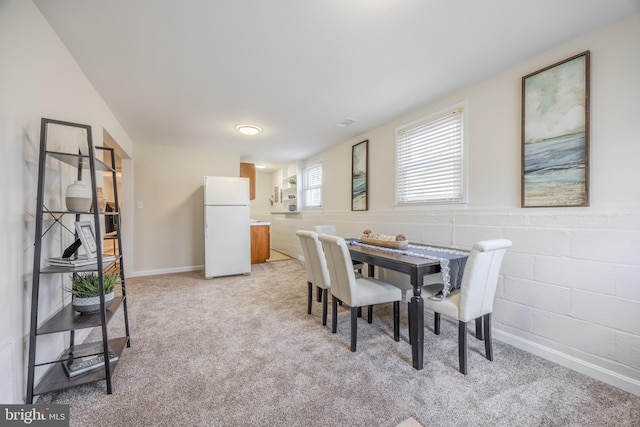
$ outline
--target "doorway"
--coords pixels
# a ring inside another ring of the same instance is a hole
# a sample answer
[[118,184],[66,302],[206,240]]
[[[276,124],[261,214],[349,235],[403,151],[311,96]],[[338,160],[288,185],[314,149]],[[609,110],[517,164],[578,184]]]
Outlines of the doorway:
[[[103,177],[102,191],[106,202],[105,212],[122,212],[122,149],[107,131],[103,128],[103,146],[113,149],[114,155],[114,160],[116,172],[115,177],[115,189],[114,184],[113,176],[111,172],[104,172]],[[118,238],[115,225],[116,217],[111,215],[104,215],[104,233],[103,250],[105,254],[110,254],[114,255],[118,253]],[[105,164],[111,165],[111,150],[104,150],[102,160]],[[117,202],[115,197],[116,193],[113,189],[117,190]]]

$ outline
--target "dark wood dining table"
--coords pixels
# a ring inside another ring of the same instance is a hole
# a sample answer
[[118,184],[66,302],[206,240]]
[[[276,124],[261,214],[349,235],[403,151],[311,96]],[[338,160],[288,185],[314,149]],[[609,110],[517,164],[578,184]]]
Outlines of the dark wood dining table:
[[354,239],[347,239],[348,245],[352,260],[368,263],[368,277],[374,277],[374,267],[376,266],[393,270],[409,275],[411,284],[413,288],[413,295],[409,303],[409,333],[412,350],[412,357],[413,367],[418,370],[423,369],[424,363],[424,304],[421,294],[425,275],[441,272],[441,265],[440,260],[389,252],[370,247],[353,244],[348,244]]

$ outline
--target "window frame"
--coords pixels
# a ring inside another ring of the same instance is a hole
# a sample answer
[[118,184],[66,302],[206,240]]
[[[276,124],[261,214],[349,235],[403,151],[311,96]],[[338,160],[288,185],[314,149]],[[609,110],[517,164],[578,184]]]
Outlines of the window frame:
[[[430,205],[464,205],[468,203],[468,149],[469,139],[467,130],[469,118],[469,109],[466,101],[464,101],[430,114],[407,124],[400,126],[395,129],[395,207],[402,207],[421,206]],[[460,149],[460,164],[459,169],[461,190],[459,196],[454,198],[446,197],[408,201],[403,201],[400,196],[401,195],[400,186],[400,135],[404,132],[441,120],[447,116],[456,112],[460,113],[461,126]]]
[[[324,181],[323,172],[324,174],[322,161],[318,160],[305,164],[302,171],[303,180],[302,181],[302,208],[306,210],[310,210],[321,209],[323,206],[323,185]],[[319,167],[320,171],[320,183],[317,185],[310,186],[308,180],[308,171]],[[308,190],[319,190],[320,203],[317,205],[309,205]]]

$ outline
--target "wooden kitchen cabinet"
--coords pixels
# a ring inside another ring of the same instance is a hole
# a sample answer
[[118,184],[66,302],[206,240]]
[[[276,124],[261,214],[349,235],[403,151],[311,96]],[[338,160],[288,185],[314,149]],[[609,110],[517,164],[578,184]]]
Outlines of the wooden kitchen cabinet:
[[270,225],[251,225],[251,263],[254,264],[266,262],[270,255]]
[[249,178],[250,196],[250,200],[255,200],[255,187],[256,175],[255,164],[251,163],[240,163],[240,177],[245,177]]

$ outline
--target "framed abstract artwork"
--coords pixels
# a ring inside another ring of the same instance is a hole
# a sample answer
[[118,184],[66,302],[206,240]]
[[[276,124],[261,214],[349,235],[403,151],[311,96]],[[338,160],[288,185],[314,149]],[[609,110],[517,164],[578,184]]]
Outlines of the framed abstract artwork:
[[522,157],[521,207],[568,207],[589,206],[589,82],[590,52],[586,51],[530,74],[522,78],[522,127],[521,131]]
[[351,211],[368,211],[368,139],[352,146],[352,182]]

